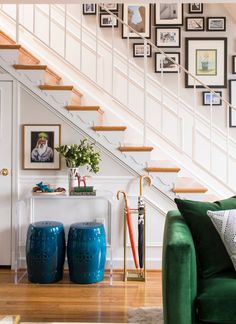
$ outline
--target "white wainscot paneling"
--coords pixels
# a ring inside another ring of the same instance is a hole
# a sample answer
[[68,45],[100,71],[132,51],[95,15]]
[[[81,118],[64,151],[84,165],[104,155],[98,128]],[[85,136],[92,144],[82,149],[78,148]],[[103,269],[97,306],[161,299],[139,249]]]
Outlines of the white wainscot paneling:
[[229,160],[229,185],[235,188],[236,184],[236,171],[235,173],[236,167],[236,160],[231,157]]
[[223,181],[227,181],[227,158],[225,150],[223,150],[218,146],[217,145],[213,145],[212,152],[212,170],[216,177],[222,180]]
[[166,110],[164,110],[163,113],[163,131],[164,135],[169,139],[167,140],[173,141],[171,142],[177,144],[179,143],[178,124],[178,116],[176,116],[176,114],[170,111]]
[[197,163],[199,163],[205,167],[206,169],[210,168],[210,145],[209,138],[208,138],[197,130],[195,130],[195,134],[194,139],[195,139],[194,144],[193,151],[194,149],[194,156]]

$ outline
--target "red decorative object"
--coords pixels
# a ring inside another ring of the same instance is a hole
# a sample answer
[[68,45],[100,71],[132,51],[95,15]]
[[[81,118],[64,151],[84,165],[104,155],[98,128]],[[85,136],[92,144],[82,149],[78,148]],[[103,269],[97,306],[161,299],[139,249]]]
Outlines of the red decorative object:
[[80,176],[77,172],[76,176],[78,180],[78,187],[80,187],[80,186],[81,181],[84,185],[85,188],[86,186],[86,176]]

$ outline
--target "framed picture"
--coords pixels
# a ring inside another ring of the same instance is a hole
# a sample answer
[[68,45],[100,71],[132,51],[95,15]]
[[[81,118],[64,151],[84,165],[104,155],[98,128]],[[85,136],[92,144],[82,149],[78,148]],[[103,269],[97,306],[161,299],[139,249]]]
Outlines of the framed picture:
[[198,2],[194,2],[196,3],[190,3],[189,6],[189,13],[191,14],[195,13],[193,14],[198,13],[203,13],[203,4]]
[[[100,15],[100,27],[103,28],[112,28],[112,26],[115,28],[119,27],[118,26],[118,20],[114,17],[109,14],[103,13],[101,14]],[[117,13],[113,13],[116,15],[117,15]]]
[[204,17],[186,17],[186,31],[204,31]]
[[[102,3],[102,6],[109,10],[109,11],[114,12],[118,12],[118,4],[114,3]],[[100,7],[100,11],[102,12],[106,12],[105,10]]]
[[61,125],[56,124],[54,125],[44,125],[28,124],[23,126],[23,168],[26,169],[37,170],[35,169],[48,170],[56,170],[60,169],[60,160],[59,153],[55,152],[55,147],[59,146],[61,141]]
[[[143,43],[134,43],[133,46],[133,56],[136,57],[144,57],[145,44]],[[152,56],[151,45],[149,44],[147,44],[147,57],[151,57]]]
[[207,17],[207,31],[226,31],[226,17]]
[[[165,56],[161,53],[155,53],[155,72],[158,73],[178,73],[179,69],[179,67],[175,64],[176,63],[181,64],[180,63],[180,53],[176,52],[168,52],[164,53],[168,55],[168,57]],[[171,59],[175,62],[175,63],[172,62],[170,59]]]
[[221,106],[222,104],[222,100],[218,97],[221,96],[222,98],[222,92],[220,91],[215,91],[215,93],[212,93],[208,91],[204,91],[203,93],[202,91],[203,101],[203,105],[206,106]]
[[[232,106],[236,108],[236,80],[229,80],[229,100]],[[236,127],[236,110],[235,110],[230,107],[229,108],[229,126],[232,127]]]
[[97,7],[98,6],[94,3],[85,3],[87,4],[83,4],[83,14],[86,15],[96,15]]
[[171,3],[166,3],[162,2],[164,3],[159,3],[155,4],[155,8],[154,15],[155,19],[154,20],[154,24],[159,26],[160,25],[166,26],[171,25],[183,25],[183,5],[179,3],[175,2]]
[[236,74],[236,56],[232,56],[232,74]]
[[156,30],[156,46],[161,48],[162,47],[166,47],[170,48],[174,47],[176,48],[180,47],[181,43],[181,32],[180,27],[168,27],[170,28],[164,27],[157,27]]
[[[123,4],[122,7],[122,18],[125,23],[132,27],[135,31],[141,35],[146,38],[150,38],[151,36],[151,5],[149,4],[142,4],[144,5],[136,4]],[[124,25],[122,25],[122,38],[127,38],[127,37],[135,39],[136,38],[140,38],[137,34]]]
[[[210,87],[215,88],[227,88],[227,38],[210,38],[186,38],[186,69],[200,81]],[[193,78],[186,73],[185,76],[185,85],[187,88],[194,87],[195,82]],[[199,88],[204,87],[196,81],[196,87]]]

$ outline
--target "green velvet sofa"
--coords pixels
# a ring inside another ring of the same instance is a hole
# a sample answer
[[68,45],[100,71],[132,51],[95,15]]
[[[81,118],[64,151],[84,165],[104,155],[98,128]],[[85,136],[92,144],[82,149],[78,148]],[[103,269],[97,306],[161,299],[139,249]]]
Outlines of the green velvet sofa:
[[234,270],[223,272],[206,279],[198,279],[195,249],[191,233],[182,216],[178,211],[170,211],[167,215],[165,225],[163,247],[163,298],[164,324],[180,324],[207,323],[236,324],[236,273]]

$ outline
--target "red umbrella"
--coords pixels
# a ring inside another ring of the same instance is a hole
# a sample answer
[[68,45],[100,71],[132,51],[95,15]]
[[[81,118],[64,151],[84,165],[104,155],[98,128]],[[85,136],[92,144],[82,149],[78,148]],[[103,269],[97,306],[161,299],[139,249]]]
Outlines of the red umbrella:
[[121,192],[124,196],[125,202],[125,208],[126,218],[129,234],[131,246],[133,257],[136,269],[138,269],[138,261],[136,253],[135,245],[135,241],[134,236],[132,223],[130,207],[129,209],[128,204],[127,194],[123,191],[118,191],[117,194],[117,198],[119,201],[119,196]]

